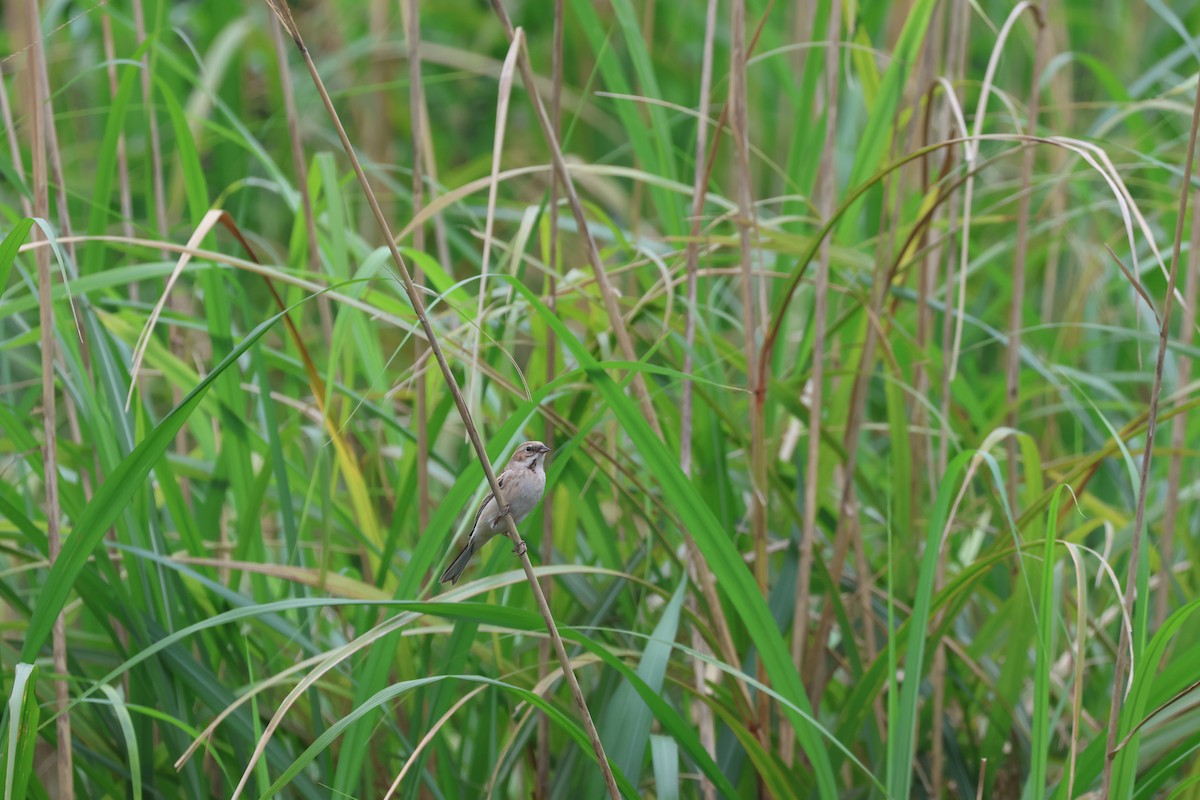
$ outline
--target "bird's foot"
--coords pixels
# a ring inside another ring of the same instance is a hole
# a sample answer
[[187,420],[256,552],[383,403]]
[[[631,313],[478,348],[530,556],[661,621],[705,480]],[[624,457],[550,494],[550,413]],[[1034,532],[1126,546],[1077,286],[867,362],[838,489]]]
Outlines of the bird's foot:
[[499,513],[496,519],[498,521],[511,514],[511,504],[506,504],[500,508]]
[[519,557],[525,555],[527,551],[527,544],[523,541],[522,541],[514,548],[513,553]]

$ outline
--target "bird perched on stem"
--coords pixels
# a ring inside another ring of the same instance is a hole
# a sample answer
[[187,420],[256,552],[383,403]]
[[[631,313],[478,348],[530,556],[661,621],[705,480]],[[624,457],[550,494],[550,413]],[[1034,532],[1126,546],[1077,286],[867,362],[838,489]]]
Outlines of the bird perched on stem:
[[[441,577],[440,582],[454,584],[461,576],[473,555],[505,527],[504,516],[509,513],[517,525],[526,518],[540,500],[544,492],[546,480],[543,461],[550,449],[541,442],[531,441],[519,446],[506,467],[496,478],[507,505],[501,509],[491,492],[484,500],[477,514],[467,543]],[[525,548],[523,541],[520,550],[513,550],[518,555],[524,554]]]

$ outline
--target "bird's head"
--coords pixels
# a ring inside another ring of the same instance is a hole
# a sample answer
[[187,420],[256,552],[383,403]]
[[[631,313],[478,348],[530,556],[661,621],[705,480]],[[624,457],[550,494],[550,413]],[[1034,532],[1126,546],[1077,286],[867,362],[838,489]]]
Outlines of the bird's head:
[[520,445],[515,452],[511,460],[513,466],[523,466],[532,469],[543,463],[546,455],[551,449],[539,441],[530,441]]

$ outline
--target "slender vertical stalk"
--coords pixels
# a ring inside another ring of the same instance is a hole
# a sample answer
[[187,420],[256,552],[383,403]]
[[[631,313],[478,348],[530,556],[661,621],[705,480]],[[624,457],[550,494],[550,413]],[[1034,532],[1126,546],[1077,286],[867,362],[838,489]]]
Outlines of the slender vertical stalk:
[[[767,501],[765,411],[766,389],[751,366],[756,363],[757,310],[752,238],[755,226],[749,158],[749,134],[746,59],[745,0],[733,0],[731,7],[730,116],[735,149],[735,169],[737,182],[738,224],[741,273],[741,291],[745,355],[752,399],[750,403],[751,528],[755,557],[755,574],[759,589],[765,595],[769,593],[766,519]],[[757,731],[760,741],[766,746],[770,741],[770,699],[766,692],[760,690],[757,694]],[[767,680],[765,664],[759,659],[757,679],[764,684]]]
[[[409,76],[409,103],[412,133],[412,213],[415,218],[424,208],[423,143],[421,134],[424,104],[420,50],[420,0],[407,0],[405,18]],[[425,530],[428,525],[430,510],[428,461],[429,449],[427,395],[428,382],[422,368],[415,369],[415,411],[417,432],[416,457],[418,520],[419,530]],[[425,251],[425,226],[419,225],[413,231],[413,248],[419,251]],[[426,361],[425,348],[418,339],[414,361],[418,366]],[[423,271],[414,267],[414,279],[419,287],[423,287]]]
[[[694,353],[696,329],[697,275],[699,252],[698,226],[703,214],[707,192],[706,150],[708,145],[708,125],[716,22],[717,0],[708,0],[701,70],[691,215],[693,235],[689,237],[685,248],[686,285],[684,352],[682,372],[690,378],[694,369]],[[682,388],[680,406],[680,467],[689,478],[692,472],[692,449],[694,386],[690,379],[685,379]],[[696,704],[697,720],[702,745],[711,757],[716,755],[716,733],[712,710],[705,702]],[[691,535],[687,535],[686,567],[693,581],[700,583],[700,571],[707,569]],[[707,694],[706,666],[699,658],[692,661],[697,696]],[[701,777],[701,792],[705,800],[715,800],[716,788],[708,777]],[[692,625],[692,645],[698,652],[708,653],[707,646],[699,630]]]
[[[48,552],[51,565],[58,559],[62,547],[59,515],[56,425],[57,419],[55,380],[55,326],[52,299],[52,274],[49,248],[44,246],[35,250],[38,280],[42,383],[43,455]],[[18,3],[17,18],[24,17],[26,36],[30,44],[26,68],[28,113],[32,151],[33,215],[44,220],[49,217],[49,189],[47,151],[47,112],[49,100],[45,78],[45,58],[37,3]],[[59,679],[54,682],[56,713],[56,761],[59,798],[74,799],[72,738],[70,715],[67,709],[70,701],[68,680],[67,647],[64,613],[60,611],[52,627],[52,657],[54,670]],[[35,225],[32,232],[34,242],[44,237],[40,227]]]
[[[955,280],[955,264],[953,241],[945,249],[947,262],[941,346],[942,356],[940,383],[941,430],[935,460],[930,446],[930,494],[936,493],[938,477],[946,472],[950,435],[949,424],[950,382],[953,329],[950,300]],[[932,744],[933,800],[940,800],[942,795],[944,767],[943,719],[945,704],[945,681],[947,662],[945,643],[940,640],[934,649],[931,667],[931,681],[933,690],[931,738]],[[965,37],[967,30],[967,6],[964,0],[952,3],[948,10],[946,72],[951,84],[961,73],[965,59],[965,46],[957,37]],[[948,138],[950,133],[950,110],[951,98],[947,97],[943,104],[935,136]],[[940,246],[931,255],[926,266],[928,289],[933,291],[941,250]],[[934,578],[935,591],[943,585],[946,561],[940,552]],[[957,204],[948,203],[947,230],[954,231],[957,221]],[[980,784],[981,791],[983,778],[981,769]]]
[[[931,23],[932,27],[925,41],[915,83],[918,91],[912,107],[909,143],[911,151],[938,140],[944,127],[939,126],[931,138],[930,128],[935,102],[935,91],[925,89],[934,86],[944,45],[946,4],[942,3],[935,10]],[[931,368],[927,357],[932,327],[932,308],[929,302],[933,285],[933,269],[941,247],[929,243],[929,230],[937,227],[936,219],[942,213],[940,204],[930,224],[920,236],[920,249],[926,253],[917,267],[916,322],[916,346],[920,356],[913,365],[913,385],[915,398],[924,398],[928,396]],[[923,402],[914,402],[912,406],[910,431],[912,459],[910,493],[915,499],[922,491],[922,469],[931,470],[932,452],[932,437],[929,427],[928,406]],[[922,197],[931,191],[930,166],[934,159],[931,154],[917,163],[919,179],[914,188]],[[916,511],[913,507],[911,518],[904,523],[910,527],[916,524]],[[944,121],[944,113],[937,118],[939,123]],[[935,789],[938,778],[934,769]]]
[[[939,440],[936,475],[944,474],[947,466],[950,437],[950,387],[953,376],[953,358],[954,316],[952,312],[952,298],[957,279],[957,260],[954,253],[953,235],[946,249],[946,280],[944,296],[942,336],[941,348],[943,357],[940,381],[941,435]],[[969,32],[969,9],[968,0],[959,0],[952,4],[948,41],[952,48],[947,66],[948,80],[952,83],[964,74],[966,58],[966,38]],[[947,230],[952,232],[958,230],[958,204],[948,204]]]
[[[504,496],[454,373],[447,360],[425,309],[423,299],[397,246],[389,226],[351,143],[289,9],[284,0],[268,0],[270,6],[293,39],[302,57],[340,140],[400,275],[407,295],[433,355],[439,366],[492,492],[500,507],[505,508]],[[521,561],[529,586],[545,622],[564,676],[580,714],[582,722],[604,777],[608,793],[613,800],[620,800],[620,793],[591,715],[547,602],[535,575],[523,541],[510,514],[504,514],[508,534]],[[251,773],[248,768],[239,785],[237,793],[244,787]],[[526,79],[532,93],[533,80]],[[561,174],[566,175],[566,169],[560,166]]]
[[[116,146],[117,173],[122,230],[127,239],[132,239],[135,235],[133,220],[132,193],[129,174],[125,134],[123,130],[118,134]],[[104,51],[107,62],[106,72],[109,84],[110,99],[115,99],[119,88],[119,84],[115,60],[116,56],[111,20],[109,13],[102,13],[101,18],[101,27]],[[116,631],[118,640],[122,647],[128,647],[128,631],[122,624],[114,620],[113,624]],[[133,281],[128,286],[130,300],[136,304],[139,299],[139,282]],[[129,695],[129,674],[122,676],[122,682],[127,698]],[[110,529],[107,538],[112,542],[117,542],[116,529]],[[112,550],[109,556],[115,560],[118,551]]]
[[[143,104],[148,126],[155,228],[160,241],[167,240],[167,215],[165,195],[164,171],[156,109],[154,103],[150,70],[149,56],[148,52],[142,55],[140,73]],[[143,0],[132,0],[135,33],[138,46],[142,46],[146,40],[146,30]],[[169,344],[172,352],[182,357],[185,347],[182,330],[177,326],[171,326],[169,333]],[[181,455],[186,455],[188,447],[186,429],[181,427],[175,438],[176,451]],[[172,403],[177,406],[184,396],[181,387],[172,383]],[[186,309],[178,294],[172,296],[172,308],[181,312]],[[185,478],[181,478],[181,487],[185,500],[190,499],[190,482]],[[170,257],[166,251],[159,251],[164,261]]]
[[[829,237],[824,237],[818,253],[814,289],[813,322],[814,333],[805,475],[805,491],[796,594],[796,607],[792,646],[792,656],[798,670],[803,672],[811,602],[811,583],[816,535],[816,519],[819,502],[821,419],[824,400],[825,358],[829,293]],[[833,214],[836,201],[836,173],[835,154],[839,76],[839,53],[836,44],[840,38],[840,0],[832,0],[827,27],[824,72],[825,136],[817,187],[817,207],[823,219]],[[793,763],[794,732],[789,729],[782,753],[786,764]]]
[[[283,97],[293,164],[308,244],[307,252],[309,269],[314,275],[322,274],[318,234],[311,194],[308,184],[308,172],[291,74],[288,65],[285,41],[278,21],[273,16],[270,21],[270,28],[278,66],[281,92]],[[324,339],[331,342],[333,334],[333,323],[330,299],[322,293],[316,300]]]
[[[391,108],[391,93],[384,88],[392,78],[390,66],[377,47],[372,47],[366,59],[363,77],[371,89],[350,106],[361,138],[360,145],[369,160],[377,164],[387,164],[392,135],[390,128]],[[391,4],[388,0],[367,0],[356,5],[364,11],[373,44],[388,41],[393,37],[389,27]],[[368,241],[372,241],[373,222],[369,215],[356,215],[360,234]],[[386,218],[395,218],[395,205],[390,195],[384,195],[380,202]],[[343,25],[349,39],[349,25]]]
[[[554,11],[552,61],[551,120],[555,136],[559,138],[561,127],[561,94],[563,79],[563,48],[565,13],[563,0],[555,0]],[[545,293],[551,314],[557,313],[558,237],[558,214],[559,182],[552,172],[549,197],[548,218],[549,235]],[[544,712],[539,714],[537,730],[536,788],[535,797],[541,800],[548,800],[550,796],[550,719]],[[546,493],[543,501],[542,534],[542,564],[553,564],[554,550],[554,491]],[[545,354],[545,379],[548,386],[556,377],[557,338],[553,329],[546,325]],[[550,657],[550,641],[543,638],[539,643],[539,681],[544,680],[549,671]],[[556,429],[552,419],[547,416],[542,440],[551,450],[555,448]],[[552,598],[553,580],[548,578],[543,588],[548,604]]]
[[[549,115],[540,96],[527,49],[523,44],[518,63],[524,84],[550,151],[554,167],[573,215],[612,329],[622,356],[632,362],[638,359],[598,248],[589,228],[587,218],[571,177],[558,138],[553,129]],[[661,438],[662,432],[643,374],[639,371],[633,374],[632,384],[642,411],[652,429]],[[501,0],[492,0],[493,8],[505,29],[509,43],[514,39],[514,28]]]
[[[1163,567],[1160,571],[1160,584],[1155,598],[1154,629],[1160,628],[1168,616],[1175,555],[1174,550],[1175,529],[1179,505],[1182,459],[1188,415],[1178,414],[1172,420],[1170,456],[1160,548]],[[1200,287],[1200,196],[1193,205],[1190,249],[1186,274],[1180,342],[1184,349],[1190,348],[1193,342],[1197,316],[1198,287]],[[1177,385],[1181,390],[1190,383],[1192,375],[1192,358],[1180,352],[1177,380]]]
[[[143,103],[148,122],[155,229],[159,239],[165,241],[167,237],[167,218],[161,149],[159,132],[154,105],[148,53],[142,55],[140,75]],[[142,46],[146,39],[146,29],[143,4],[142,0],[132,0],[135,33],[138,47]],[[162,252],[164,260],[168,258],[168,253]]]
[[[1006,369],[1005,386],[1008,427],[1016,429],[1018,422],[1021,332],[1023,325],[1023,309],[1025,289],[1029,222],[1032,197],[1032,176],[1036,144],[1030,143],[1024,147],[1021,171],[1021,189],[1017,215],[1017,226],[1013,262],[1013,281],[1009,320],[1009,338],[1006,356]],[[1043,6],[1036,6],[1032,8],[1036,27],[1034,60],[1028,109],[1027,134],[1036,137],[1040,95],[1039,81],[1045,60],[1046,40]],[[1013,513],[1017,514],[1017,442],[1015,437],[1009,436],[1006,441],[1007,455],[1007,489],[1009,504]]]
[[[846,454],[841,473],[841,491],[837,514],[832,558],[829,564],[829,573],[834,584],[830,591],[837,591],[836,585],[841,576],[851,544],[861,548],[854,510],[856,504],[854,479],[860,447],[860,437],[866,414],[866,398],[874,371],[876,349],[880,336],[879,318],[891,279],[892,271],[888,266],[891,260],[890,249],[894,244],[890,235],[884,235],[885,251],[876,268],[869,301],[865,310],[866,318],[865,335],[851,390],[846,428],[842,442]],[[822,610],[812,648],[813,658],[809,668],[810,679],[808,684],[811,706],[818,709],[829,675],[823,653],[833,625],[834,603],[826,603]],[[882,205],[884,217],[879,230],[888,231],[892,226],[885,220],[890,211],[893,178],[889,176],[882,181],[883,196],[890,199]],[[862,611],[867,617],[868,607]]]
[[[1165,359],[1169,336],[1169,327],[1187,212],[1194,163],[1197,134],[1200,127],[1200,82],[1193,102],[1193,113],[1182,180],[1172,256],[1161,319],[1159,343],[1147,419],[1146,438],[1139,479],[1139,484],[1124,597],[1124,615],[1132,619],[1138,565],[1144,530],[1144,520],[1150,468],[1158,418]],[[1102,781],[1101,800],[1108,800],[1110,795],[1115,745],[1125,693],[1125,679],[1130,666],[1129,661],[1130,628],[1122,624],[1114,674]],[[1148,602],[1149,598],[1143,597],[1141,602]]]
[[[134,236],[132,196],[129,174],[128,159],[125,135],[123,129],[117,136],[116,150],[120,208],[124,235],[130,239]],[[104,50],[107,63],[106,71],[109,84],[110,99],[115,99],[118,92],[118,78],[115,60],[116,56],[110,15],[104,12],[101,16],[101,26]],[[139,296],[137,281],[129,284],[130,299],[136,303]]]
[[[41,101],[46,109],[43,124],[50,176],[56,190],[58,233],[67,255],[67,269],[73,271],[77,263],[75,241],[73,237],[65,178],[53,109],[51,90],[43,43],[40,36],[37,45],[43,49],[36,77],[40,85]],[[71,440],[83,444],[83,436],[75,401],[70,392],[63,394],[63,405]],[[79,326],[76,332],[81,343],[80,352],[81,361],[88,378],[92,375],[90,353],[83,327]],[[92,474],[89,470],[81,470],[80,477],[85,498],[90,499],[93,493]],[[64,356],[58,353],[59,364],[65,368]]]

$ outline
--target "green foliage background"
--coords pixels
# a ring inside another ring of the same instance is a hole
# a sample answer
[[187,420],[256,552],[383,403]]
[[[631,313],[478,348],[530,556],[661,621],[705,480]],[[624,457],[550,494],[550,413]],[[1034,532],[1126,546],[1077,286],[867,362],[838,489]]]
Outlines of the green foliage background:
[[[999,2],[747,3],[747,118],[721,112],[731,93],[731,2],[718,2],[709,115],[698,122],[706,3],[570,0],[563,4],[562,144],[622,315],[613,323],[569,207],[551,215],[551,154],[522,84],[504,88],[505,31],[487,4],[455,0],[420,4],[421,83],[427,117],[424,211],[414,226],[412,110],[403,3],[314,0],[293,5],[297,23],[410,264],[423,275],[431,317],[496,465],[524,438],[553,442],[545,507],[521,526],[624,794],[651,797],[1082,797],[1101,792],[1113,694],[1123,692],[1110,797],[1200,797],[1197,478],[1195,305],[1200,228],[1186,219],[1157,410],[1151,407],[1200,50],[1197,3],[1047,1],[1040,15]],[[53,2],[39,4],[53,125],[48,215],[35,223],[28,43],[9,4],[3,32],[4,146],[0,148],[0,674],[5,797],[69,797],[53,766],[69,745],[78,798],[231,796],[280,797],[601,797],[605,788],[521,570],[504,543],[491,545],[455,589],[435,584],[486,489],[461,423],[314,84],[290,41],[281,65],[266,3],[145,1],[143,40],[131,1]],[[46,465],[37,261],[51,235],[56,461]],[[510,3],[547,103],[553,93],[555,3]],[[715,151],[697,236],[691,230],[699,123]],[[1124,596],[1133,591],[1128,685],[1115,673]],[[807,461],[815,363],[823,367],[816,470]],[[69,684],[71,742],[57,741],[55,682]],[[507,104],[494,209],[488,209],[498,104]],[[51,625],[61,611],[66,624],[67,674],[51,663]],[[813,568],[802,555],[807,481],[815,484]],[[50,563],[47,515],[59,520],[65,547]],[[695,301],[688,300],[687,247],[699,252]],[[1005,382],[1016,305],[1017,383]],[[59,507],[46,507],[46,470],[58,474]],[[648,384],[654,418],[638,406],[636,375]],[[1144,526],[1136,522],[1141,471],[1148,469]],[[1044,57],[1035,75],[1036,20],[1044,18]],[[629,332],[637,361],[620,351],[614,325]],[[816,308],[826,309],[824,345],[816,348]],[[154,308],[188,252],[156,324]],[[132,368],[142,332],[149,333],[139,375]],[[1128,565],[1140,529],[1139,569]]]

